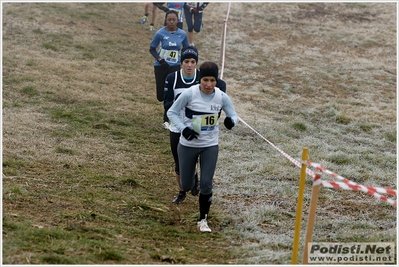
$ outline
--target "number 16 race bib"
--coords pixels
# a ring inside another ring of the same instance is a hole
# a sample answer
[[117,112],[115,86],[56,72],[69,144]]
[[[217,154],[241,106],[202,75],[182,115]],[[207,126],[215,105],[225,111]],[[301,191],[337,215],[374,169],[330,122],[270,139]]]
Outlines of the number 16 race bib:
[[200,133],[204,131],[213,131],[215,127],[217,122],[218,114],[208,114],[204,115],[193,115],[192,122],[193,130],[197,132],[198,133]]

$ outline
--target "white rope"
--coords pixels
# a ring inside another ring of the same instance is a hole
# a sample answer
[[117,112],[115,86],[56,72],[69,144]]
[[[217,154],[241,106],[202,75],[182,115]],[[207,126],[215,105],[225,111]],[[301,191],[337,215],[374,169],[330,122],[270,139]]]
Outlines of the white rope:
[[[238,119],[254,132],[267,142],[274,148],[278,151],[298,167],[300,168],[301,167],[301,163],[297,160],[293,158],[283,151],[276,146],[271,142],[264,137],[254,129],[241,118]],[[222,64],[220,76],[221,80],[223,77],[224,66],[225,60],[225,47],[226,41],[227,23],[230,11],[231,2],[229,2],[228,10],[227,13],[226,17],[224,21],[223,42],[222,43],[222,53],[221,66]],[[306,169],[307,174],[308,174],[314,178],[315,174],[312,170],[308,169]]]
[[[366,192],[381,200],[385,201],[394,206],[396,206],[396,201],[388,198],[379,194],[380,193],[386,193],[386,190],[387,189],[372,188],[375,190],[368,190],[372,187],[366,187],[352,182],[353,184],[345,182],[322,181],[321,179],[315,180],[317,174],[308,168],[306,168],[306,173],[311,176],[314,180],[314,185],[321,185],[325,187],[346,189],[347,190],[356,190]],[[243,118],[238,117],[239,121],[240,121],[269,144],[270,145],[284,156],[295,165],[300,168],[304,164],[308,164],[313,165],[309,162],[303,163],[295,159],[290,156],[267,139],[258,132],[242,119]],[[221,70],[220,77],[222,80],[223,76],[225,58],[225,46],[226,42],[227,22],[230,10],[231,3],[229,2],[228,10],[224,24],[222,48],[221,66]],[[333,176],[340,179],[340,176],[334,174]],[[396,196],[396,190],[391,190],[393,192]],[[341,177],[345,180],[348,179]],[[381,190],[385,190],[385,191],[381,192]]]
[[220,77],[222,80],[223,78],[224,65],[225,59],[225,52],[226,38],[227,26],[227,22],[230,10],[231,2],[229,2],[228,9],[226,17],[224,21],[224,29],[223,34],[224,32],[222,47],[222,63]]

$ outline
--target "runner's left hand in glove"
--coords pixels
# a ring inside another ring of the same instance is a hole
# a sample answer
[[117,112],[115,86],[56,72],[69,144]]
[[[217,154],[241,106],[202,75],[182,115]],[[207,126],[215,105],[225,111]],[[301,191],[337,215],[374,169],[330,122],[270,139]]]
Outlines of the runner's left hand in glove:
[[224,124],[226,128],[230,130],[231,129],[233,128],[235,124],[234,123],[231,117],[226,117],[224,121]]

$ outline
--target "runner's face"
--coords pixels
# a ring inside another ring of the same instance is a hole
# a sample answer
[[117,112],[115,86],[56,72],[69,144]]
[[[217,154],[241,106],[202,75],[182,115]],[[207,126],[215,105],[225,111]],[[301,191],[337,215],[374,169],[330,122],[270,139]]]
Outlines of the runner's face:
[[208,94],[212,94],[216,85],[217,81],[214,76],[205,76],[201,78],[200,89],[203,93]]
[[169,29],[175,29],[177,27],[178,19],[176,15],[174,14],[168,14],[168,16],[166,18],[166,24]]
[[183,74],[186,76],[190,76],[194,75],[196,68],[196,64],[197,66],[195,59],[191,58],[187,58],[189,59],[184,59],[183,62],[182,66],[183,70]]

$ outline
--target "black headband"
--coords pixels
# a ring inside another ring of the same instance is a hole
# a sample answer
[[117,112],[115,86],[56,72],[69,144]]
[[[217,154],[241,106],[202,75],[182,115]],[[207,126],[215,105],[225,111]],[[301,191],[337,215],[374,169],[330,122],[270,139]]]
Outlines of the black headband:
[[206,76],[211,76],[215,77],[216,81],[218,78],[218,70],[216,69],[200,69],[200,79]]

